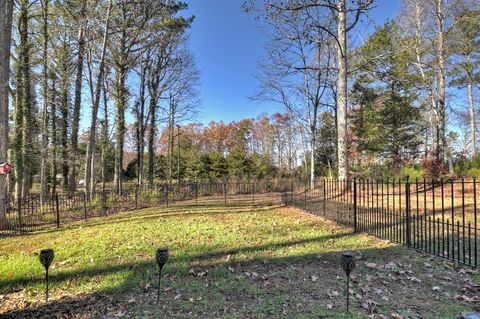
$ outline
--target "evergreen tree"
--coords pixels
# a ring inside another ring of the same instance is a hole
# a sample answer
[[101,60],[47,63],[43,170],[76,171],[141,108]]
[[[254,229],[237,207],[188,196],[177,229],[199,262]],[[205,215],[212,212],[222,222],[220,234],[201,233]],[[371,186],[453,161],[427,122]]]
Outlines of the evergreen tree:
[[357,50],[358,58],[356,63],[360,71],[352,92],[355,99],[356,108],[353,113],[354,140],[359,154],[377,156],[382,160],[389,160],[393,165],[393,173],[397,174],[404,160],[415,158],[419,151],[420,140],[422,125],[419,108],[413,105],[415,97],[413,84],[416,79],[416,75],[410,72],[409,53],[407,49],[406,40],[401,38],[394,23],[388,22],[372,35],[362,47]]

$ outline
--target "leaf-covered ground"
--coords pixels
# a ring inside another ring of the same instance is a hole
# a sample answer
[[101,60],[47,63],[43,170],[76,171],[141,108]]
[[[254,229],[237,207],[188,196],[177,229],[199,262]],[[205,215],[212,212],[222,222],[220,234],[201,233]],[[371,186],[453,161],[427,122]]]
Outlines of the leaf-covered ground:
[[[457,266],[438,258],[418,253],[363,234],[352,235],[351,231],[299,210],[275,207],[177,207],[141,210],[70,225],[57,230],[21,237],[0,240],[0,317],[149,318],[448,318],[454,318],[462,311],[480,310],[480,278],[477,271]],[[350,292],[352,305],[350,314],[344,314],[346,279],[339,265],[339,253],[347,250],[355,251],[357,263]],[[43,271],[36,254],[43,248],[54,248],[56,255],[51,271],[51,297],[48,303],[43,302]],[[172,255],[163,272],[161,301],[156,303],[157,268],[153,260],[156,247],[169,246]]]

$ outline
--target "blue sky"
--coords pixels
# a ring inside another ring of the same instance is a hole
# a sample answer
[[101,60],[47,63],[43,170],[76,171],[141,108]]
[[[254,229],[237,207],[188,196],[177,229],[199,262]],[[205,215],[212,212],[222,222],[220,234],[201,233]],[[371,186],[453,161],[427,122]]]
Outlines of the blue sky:
[[[207,123],[211,120],[222,120],[226,122],[249,117],[255,118],[263,113],[272,113],[278,111],[283,111],[280,105],[263,102],[251,102],[247,96],[254,94],[257,83],[254,76],[257,72],[257,66],[264,53],[264,46],[268,40],[255,22],[254,15],[242,12],[241,7],[243,0],[187,0],[189,7],[188,14],[195,15],[195,22],[190,30],[191,46],[201,73],[202,82],[201,89],[202,103],[199,121]],[[376,0],[376,7],[369,14],[378,26],[388,18],[392,19],[398,11],[399,0]],[[350,35],[356,42],[366,38],[374,27],[364,18],[364,23],[357,26]]]

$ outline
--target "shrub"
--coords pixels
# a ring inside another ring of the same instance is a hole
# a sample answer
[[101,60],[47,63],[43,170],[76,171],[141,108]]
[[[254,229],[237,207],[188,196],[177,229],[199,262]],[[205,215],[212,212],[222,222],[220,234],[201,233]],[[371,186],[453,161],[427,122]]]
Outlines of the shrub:
[[442,159],[431,152],[430,152],[425,156],[424,156],[422,164],[424,171],[424,177],[428,178],[429,179],[438,179],[443,175],[445,174],[446,170],[445,164],[443,160]]
[[422,166],[420,165],[411,165],[407,163],[401,168],[397,177],[402,179],[406,179],[409,176],[410,180],[421,179],[425,176],[425,172]]

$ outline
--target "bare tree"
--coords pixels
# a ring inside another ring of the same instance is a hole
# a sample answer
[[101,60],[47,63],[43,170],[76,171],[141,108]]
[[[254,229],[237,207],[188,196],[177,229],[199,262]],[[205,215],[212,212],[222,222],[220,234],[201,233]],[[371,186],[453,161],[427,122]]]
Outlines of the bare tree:
[[[283,37],[275,37],[276,42],[283,39],[292,43],[282,51],[267,55],[268,59],[277,58],[290,53],[291,49],[299,51],[294,56],[304,63],[302,67],[280,63],[275,65],[271,64],[266,67],[268,76],[262,80],[264,87],[270,87],[269,91],[274,91],[277,96],[276,100],[289,108],[293,107],[299,102],[292,102],[292,94],[285,92],[285,87],[290,86],[271,80],[278,76],[278,72],[272,71],[281,66],[285,67],[285,71],[281,72],[281,76],[288,79],[293,72],[304,73],[304,88],[305,110],[311,110],[310,114],[303,114],[302,118],[307,118],[311,140],[312,149],[311,160],[312,164],[311,175],[312,186],[314,179],[314,166],[313,156],[315,144],[315,135],[311,132],[316,130],[318,107],[332,104],[322,99],[335,97],[337,128],[338,171],[340,178],[346,178],[348,174],[347,98],[347,33],[354,28],[363,13],[372,7],[373,0],[361,1],[354,1],[353,5],[347,7],[345,0],[300,0],[280,1],[270,0],[265,2],[267,21],[272,22],[276,33],[287,21],[294,22],[294,28],[285,28],[287,33],[282,29]],[[330,52],[335,44],[337,51],[337,78],[337,84],[330,83],[332,70],[331,64],[335,59]],[[309,51],[303,47],[315,46],[314,57],[318,56],[317,60],[322,63],[311,64],[307,58]],[[316,73],[316,84],[311,85],[308,73]],[[348,23],[348,13],[353,14],[353,19]],[[296,30],[296,34],[288,34],[292,30]]]
[[92,95],[92,114],[86,155],[85,168],[85,188],[88,199],[94,192],[95,184],[93,181],[92,174],[94,171],[94,165],[95,163],[94,158],[95,146],[96,128],[98,111],[102,86],[104,82],[104,77],[105,59],[107,44],[109,33],[110,19],[112,8],[112,0],[109,0],[106,18],[103,33],[103,37],[101,53],[95,90],[93,90],[93,79],[90,80],[90,83]]
[[455,19],[469,0],[430,0],[426,1],[412,0],[404,1],[402,11],[398,19],[406,35],[412,35],[414,40],[414,61],[420,73],[422,81],[422,89],[427,92],[426,96],[431,106],[427,110],[430,124],[431,148],[435,150],[435,157],[442,160],[448,164],[449,175],[454,175],[452,158],[447,136],[447,122],[448,124],[446,93],[447,63],[452,51],[447,46],[454,34],[452,33],[458,20]]
[[476,158],[476,129],[477,131],[475,112],[474,94],[475,78],[480,77],[480,3],[476,7],[469,3],[464,3],[460,14],[456,18],[456,24],[451,41],[448,45],[453,53],[454,57],[453,67],[450,72],[453,76],[452,85],[457,85],[461,87],[467,87],[468,101],[469,124],[470,130],[470,151],[471,158]]
[[85,30],[86,26],[85,23],[87,8],[87,0],[80,0],[80,11],[77,19],[75,19],[79,25],[78,29],[77,44],[78,46],[76,66],[75,88],[73,110],[72,129],[70,145],[71,153],[71,160],[69,168],[69,192],[74,192],[76,189],[76,167],[79,155],[78,145],[78,141],[80,118],[82,88],[83,80],[84,59],[85,51]]
[[43,39],[42,84],[42,113],[41,142],[42,148],[41,148],[40,171],[40,197],[42,202],[46,200],[48,195],[47,179],[48,175],[48,169],[47,165],[48,159],[48,96],[48,81],[49,57],[48,53],[49,43],[49,9],[50,5],[49,0],[43,0],[41,3],[41,12]]
[[435,0],[435,12],[437,32],[437,42],[438,64],[437,86],[438,104],[438,121],[439,133],[441,141],[441,148],[437,150],[437,154],[444,153],[445,159],[447,160],[449,169],[450,175],[454,175],[453,161],[451,155],[447,142],[446,129],[446,115],[445,86],[446,88],[445,80],[446,76],[445,63],[446,56],[445,45],[445,38],[446,34],[445,25],[445,15],[444,0]]
[[308,134],[310,162],[310,184],[313,189],[315,182],[315,150],[318,125],[318,115],[321,109],[331,104],[332,94],[331,73],[335,72],[334,66],[332,66],[335,44],[331,39],[331,34],[324,29],[313,26],[319,21],[326,18],[324,12],[315,7],[306,7],[302,10],[293,8],[280,2],[271,1],[267,5],[264,13],[268,18],[269,26],[274,30],[271,44],[267,49],[267,57],[261,65],[262,73],[259,77],[261,87],[259,91],[253,98],[263,100],[269,100],[281,103]]
[[[200,79],[200,75],[198,70],[192,53],[187,48],[180,46],[171,59],[172,61],[169,69],[168,84],[164,91],[167,96],[162,98],[168,101],[168,107],[162,107],[163,112],[166,116],[169,134],[168,151],[169,178],[170,182],[172,178],[173,158],[174,134],[175,126],[184,121],[190,120],[197,114],[199,102],[199,92],[198,88]],[[148,151],[153,155],[154,149]]]

